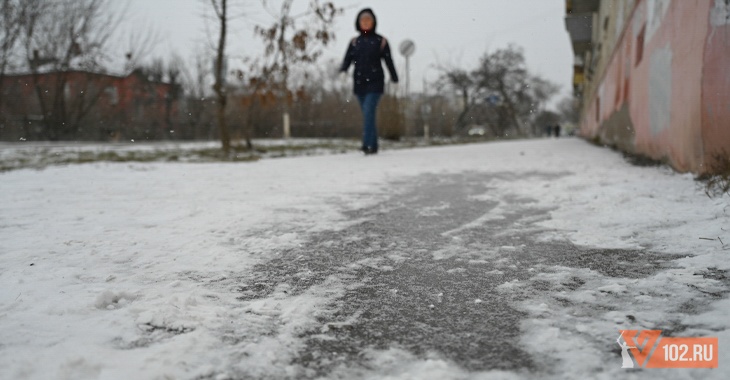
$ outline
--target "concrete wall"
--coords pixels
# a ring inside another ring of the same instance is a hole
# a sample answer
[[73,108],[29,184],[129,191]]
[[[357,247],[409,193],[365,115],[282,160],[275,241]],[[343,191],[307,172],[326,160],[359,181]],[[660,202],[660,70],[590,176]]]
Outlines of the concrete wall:
[[730,3],[725,0],[647,0],[631,1],[602,1],[597,18],[596,55],[593,63],[594,73],[584,96],[581,132],[583,136],[632,152],[667,161],[680,171],[704,172],[712,164],[712,156],[724,149],[730,155]]

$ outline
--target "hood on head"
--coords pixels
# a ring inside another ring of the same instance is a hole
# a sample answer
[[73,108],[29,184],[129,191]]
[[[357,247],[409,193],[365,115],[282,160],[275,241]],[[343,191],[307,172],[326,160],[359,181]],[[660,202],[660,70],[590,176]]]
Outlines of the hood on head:
[[377,19],[374,13],[371,8],[366,8],[362,10],[358,13],[358,14],[355,21],[355,27],[358,32],[362,33],[364,32],[360,27],[359,22],[360,16],[364,13],[368,13],[372,15],[373,21],[373,30],[370,32],[375,32],[377,25]]

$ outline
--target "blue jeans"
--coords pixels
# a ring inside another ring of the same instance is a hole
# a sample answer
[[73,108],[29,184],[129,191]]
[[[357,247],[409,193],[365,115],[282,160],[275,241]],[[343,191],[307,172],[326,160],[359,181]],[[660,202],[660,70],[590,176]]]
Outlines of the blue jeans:
[[370,150],[377,151],[378,147],[378,137],[376,125],[376,112],[378,103],[382,94],[380,93],[372,93],[361,94],[356,94],[359,101],[363,115],[363,137],[362,150]]

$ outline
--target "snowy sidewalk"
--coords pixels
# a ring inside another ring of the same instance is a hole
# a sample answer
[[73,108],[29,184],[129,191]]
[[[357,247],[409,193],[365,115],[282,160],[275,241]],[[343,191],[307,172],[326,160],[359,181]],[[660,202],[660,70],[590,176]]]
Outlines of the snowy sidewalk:
[[[573,139],[524,141],[393,151],[366,158],[356,154],[271,160],[245,164],[94,164],[0,173],[0,378],[120,379],[353,378],[433,379],[494,378],[727,378],[730,300],[729,250],[730,200],[707,198],[691,177],[665,169],[629,166],[617,153]],[[620,329],[662,329],[665,335],[720,337],[720,368],[716,370],[622,370],[620,350],[615,341]]]

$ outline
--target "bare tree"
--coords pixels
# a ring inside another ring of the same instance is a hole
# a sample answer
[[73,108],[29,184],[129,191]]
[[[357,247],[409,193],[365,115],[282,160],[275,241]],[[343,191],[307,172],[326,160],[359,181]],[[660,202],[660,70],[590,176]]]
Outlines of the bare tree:
[[577,125],[580,119],[580,104],[578,99],[573,97],[566,97],[559,102],[557,106],[559,114],[563,122],[572,124]]
[[310,0],[307,8],[302,14],[294,14],[292,8],[294,0],[280,0],[278,10],[272,10],[272,0],[261,0],[264,7],[268,9],[275,22],[267,27],[255,26],[255,32],[263,41],[265,45],[264,57],[265,61],[260,69],[262,79],[257,82],[267,85],[278,93],[283,102],[284,110],[283,118],[284,122],[284,136],[288,138],[289,109],[293,96],[290,87],[291,67],[299,67],[316,62],[323,52],[323,48],[333,41],[335,36],[331,29],[335,17],[342,13],[342,9],[335,6],[333,2],[329,1],[322,3],[318,0]]
[[140,66],[137,69],[148,79],[155,82],[161,82],[165,79],[166,66],[165,62],[160,58],[154,58],[149,64]]
[[527,69],[522,49],[511,44],[508,48],[498,50],[491,54],[487,54],[482,57],[479,65],[473,73],[476,84],[483,94],[492,94],[498,96],[501,102],[501,110],[506,118],[506,122],[519,134],[528,135],[527,125],[544,103],[558,91],[557,86],[535,75],[531,75]]
[[192,67],[189,67],[180,59],[176,65],[181,71],[180,82],[183,88],[182,92],[186,95],[183,103],[185,108],[185,122],[187,137],[195,139],[201,138],[210,139],[212,136],[212,131],[214,115],[211,112],[212,101],[208,97],[209,84],[208,79],[212,71],[211,66],[206,54],[201,52],[193,55]]
[[165,96],[165,123],[167,131],[172,137],[174,132],[173,126],[175,123],[172,118],[173,105],[177,103],[184,94],[184,89],[182,83],[183,60],[178,56],[174,56],[166,68],[166,72],[167,80],[170,85],[172,90]]
[[165,129],[165,134],[172,138],[174,131],[173,126],[177,123],[172,119],[173,107],[184,95],[184,87],[182,81],[184,66],[184,62],[179,56],[173,55],[168,64],[160,58],[153,59],[149,64],[140,66],[136,68],[136,72],[140,74],[147,80],[155,84],[166,83],[170,85],[170,91],[165,93],[164,102],[164,116],[163,121]]
[[161,40],[160,36],[153,26],[148,25],[143,27],[136,26],[130,30],[124,30],[123,33],[126,38],[124,42],[124,53],[125,59],[124,72],[131,72],[142,65],[142,60],[148,57]]
[[230,155],[231,139],[226,119],[227,95],[225,80],[227,75],[225,66],[226,42],[228,30],[228,25],[230,17],[228,4],[228,0],[210,0],[219,28],[218,40],[216,49],[215,68],[214,76],[215,80],[213,88],[217,98],[217,105],[216,116],[221,142],[222,149],[225,156]]
[[[3,104],[3,85],[6,73],[11,66],[13,54],[21,35],[23,21],[25,14],[25,10],[28,6],[29,2],[24,2],[20,0],[0,0],[0,110],[2,110]],[[4,116],[0,111],[0,119]]]
[[459,95],[461,109],[456,121],[457,128],[464,128],[467,124],[467,116],[476,104],[477,100],[476,94],[479,90],[476,86],[472,74],[463,69],[455,68],[447,68],[441,67],[442,74],[437,83],[437,88],[449,87]]
[[440,82],[458,92],[462,100],[462,111],[457,121],[457,127],[464,128],[468,114],[488,119],[489,123],[495,127],[495,135],[511,130],[520,135],[532,135],[530,127],[533,120],[544,108],[545,103],[558,92],[558,87],[547,80],[531,74],[527,68],[522,49],[511,44],[508,48],[500,49],[482,56],[477,67],[472,71],[456,68],[442,70]]
[[94,72],[104,72],[113,44],[111,40],[125,14],[112,9],[111,0],[25,0],[26,6],[22,31],[26,64],[33,76],[33,84],[41,114],[42,124],[46,137],[52,140],[74,137],[82,120],[87,116],[103,93],[106,84],[89,79],[81,83],[79,88],[70,88],[69,77],[73,71],[80,70],[87,73]]

